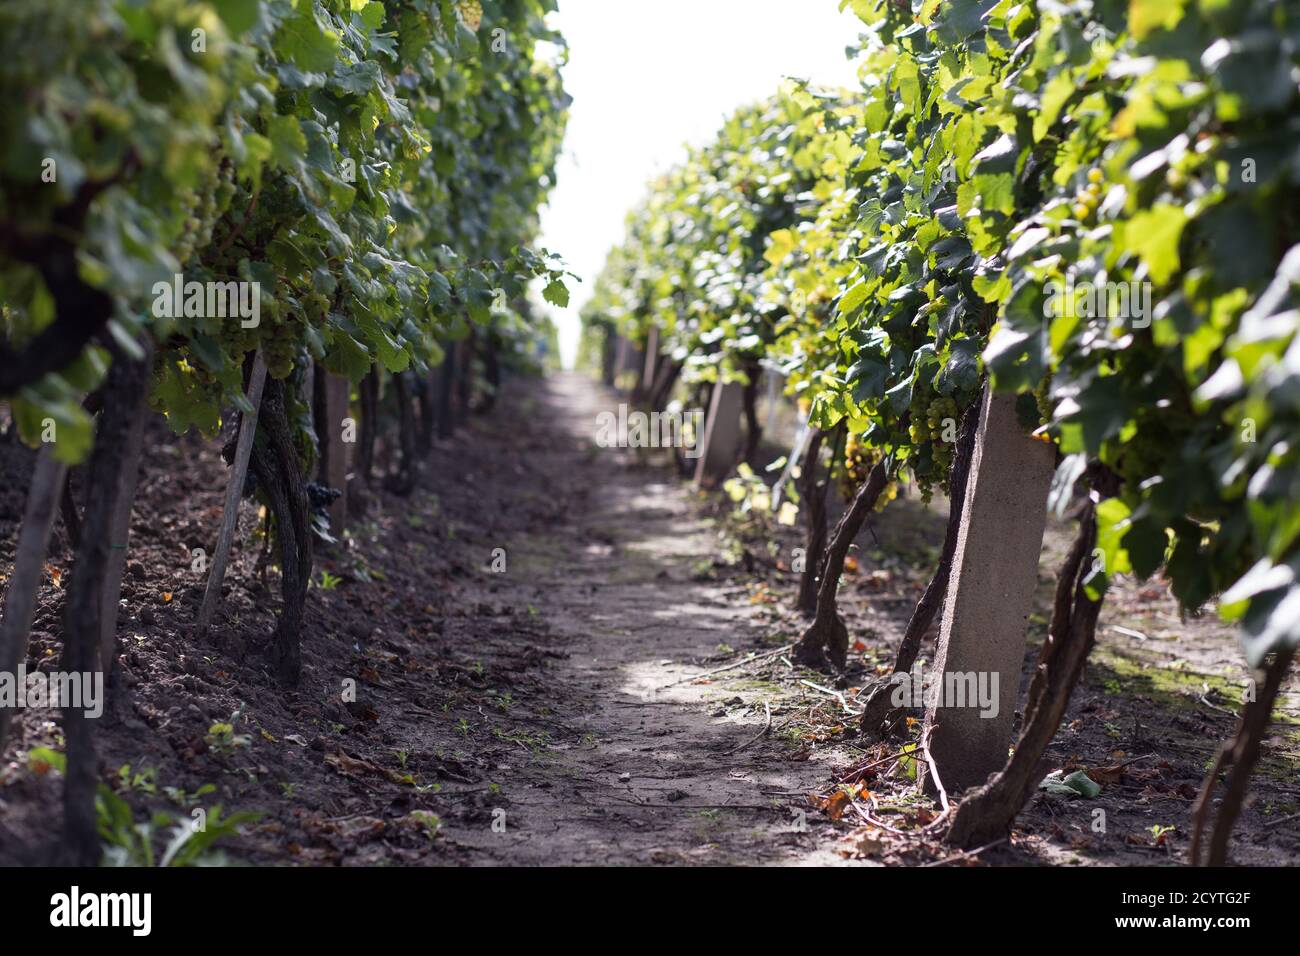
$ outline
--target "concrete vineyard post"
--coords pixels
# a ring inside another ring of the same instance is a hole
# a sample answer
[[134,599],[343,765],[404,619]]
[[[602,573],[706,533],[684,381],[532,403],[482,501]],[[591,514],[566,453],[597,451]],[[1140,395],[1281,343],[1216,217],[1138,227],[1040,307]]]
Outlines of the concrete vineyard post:
[[737,383],[718,383],[714,385],[703,435],[698,437],[701,452],[694,479],[697,489],[714,487],[727,477],[736,463],[741,445],[741,418],[744,387]]
[[[1038,580],[1037,572],[1046,520],[1046,501],[1054,469],[1054,445],[1028,437],[1017,420],[1014,395],[996,395],[986,388],[947,597],[944,605],[937,653],[930,677],[936,699],[927,698],[925,732],[934,732],[929,745],[943,786],[951,792],[978,785],[1006,762],[1026,645],[1027,622]],[[978,705],[979,690],[997,688],[986,708]]]

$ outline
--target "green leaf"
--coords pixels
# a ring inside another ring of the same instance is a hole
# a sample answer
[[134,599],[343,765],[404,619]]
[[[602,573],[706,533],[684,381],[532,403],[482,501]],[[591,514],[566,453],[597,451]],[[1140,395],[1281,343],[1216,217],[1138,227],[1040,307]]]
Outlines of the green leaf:
[[951,0],[941,6],[942,12],[936,16],[936,35],[944,42],[954,44],[974,35],[983,29],[983,16],[997,5],[996,0]]
[[238,37],[250,30],[257,22],[261,0],[207,0],[222,19],[232,36]]
[[1104,553],[1104,574],[1108,577],[1132,571],[1128,553],[1121,543],[1128,531],[1131,512],[1128,506],[1118,498],[1108,498],[1096,506],[1097,531],[1097,548]]
[[1256,668],[1262,666],[1268,654],[1283,648],[1294,648],[1300,645],[1300,585],[1293,583],[1288,587],[1267,592],[1252,599],[1248,610],[1241,621],[1241,640],[1248,664]]
[[1180,207],[1167,204],[1157,204],[1149,210],[1138,211],[1124,227],[1124,241],[1138,253],[1149,270],[1153,282],[1164,285],[1180,266],[1179,243],[1184,226],[1187,220],[1186,215]]
[[312,3],[301,3],[298,12],[282,24],[277,34],[276,45],[286,58],[308,72],[332,72],[338,53],[338,35],[332,30],[328,30],[319,23],[314,13]]
[[353,385],[357,384],[370,372],[372,359],[368,351],[350,335],[340,332],[335,335],[326,358],[327,368],[336,373],[347,377]]
[[46,747],[37,746],[30,749],[27,755],[28,766],[38,773],[42,773],[51,770],[61,774],[66,774],[66,754]]
[[570,296],[567,286],[559,279],[552,279],[543,290],[543,297],[547,302],[560,308],[568,308]]
[[151,404],[165,414],[169,425],[176,434],[182,434],[192,428],[196,428],[205,433],[212,434],[219,425],[220,410],[211,400],[211,396],[202,390],[201,385],[194,373],[183,369],[176,361],[166,361],[160,366],[151,397]]
[[1087,799],[1095,799],[1102,791],[1102,787],[1090,778],[1084,770],[1076,771],[1062,778],[1062,771],[1058,770],[1047,775],[1039,784],[1039,788],[1049,793],[1069,798],[1081,797]]
[[956,392],[972,392],[978,384],[980,377],[980,360],[979,355],[980,343],[973,339],[965,338],[956,340],[950,344],[947,357],[936,383],[936,390],[943,395],[950,395]]
[[72,392],[56,390],[48,379],[35,389],[25,389],[11,406],[21,439],[30,446],[49,444],[53,457],[64,464],[75,465],[84,461],[92,446],[94,432],[93,421]]
[[838,310],[840,315],[848,316],[863,304],[869,294],[870,287],[865,280],[857,283],[845,292],[840,301]]
[[1076,92],[1078,88],[1073,72],[1068,67],[1060,70],[1047,84],[1042,94],[1039,114],[1035,117],[1033,125],[1033,137],[1035,142],[1041,141],[1056,121],[1065,104]]
[[1149,518],[1140,518],[1133,521],[1122,539],[1123,547],[1129,556],[1134,574],[1140,579],[1145,580],[1157,571],[1164,562],[1169,542],[1165,529],[1156,520]]
[[274,166],[287,170],[292,170],[302,163],[307,152],[307,141],[297,118],[293,116],[275,116],[268,123],[267,134],[271,144],[270,160]]
[[855,400],[862,402],[884,397],[888,371],[887,366],[882,362],[868,356],[864,356],[848,370],[847,376],[849,383],[853,385],[853,393]]

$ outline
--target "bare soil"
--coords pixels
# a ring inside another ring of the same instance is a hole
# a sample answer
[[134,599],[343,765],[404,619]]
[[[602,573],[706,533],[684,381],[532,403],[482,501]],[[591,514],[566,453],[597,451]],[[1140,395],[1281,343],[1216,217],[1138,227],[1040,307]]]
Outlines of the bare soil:
[[[1103,611],[1101,644],[1051,754],[1063,769],[1122,767],[1095,801],[1039,795],[1009,842],[960,860],[920,831],[935,815],[933,802],[913,792],[902,743],[872,744],[857,736],[854,691],[888,661],[938,552],[945,507],[903,497],[874,518],[856,550],[841,598],[854,645],[849,673],[840,680],[792,667],[780,652],[800,631],[790,559],[800,531],[737,510],[726,496],[696,494],[665,464],[630,451],[594,447],[595,417],[620,399],[577,375],[559,375],[542,382],[513,382],[495,411],[436,448],[414,493],[405,499],[372,488],[341,545],[321,552],[309,601],[302,684],[294,693],[278,688],[267,663],[279,578],[258,566],[261,543],[255,506],[247,502],[217,629],[202,643],[191,632],[205,577],[192,569],[193,549],[214,547],[226,474],[217,441],[172,436],[160,421],[150,426],[119,623],[121,688],[97,730],[105,780],[144,818],[159,810],[183,818],[195,804],[261,812],[261,820],[223,845],[234,862],[293,865],[644,864],[1150,863],[1182,860],[1192,797],[1219,741],[1231,733],[1244,675],[1234,637],[1211,616],[1182,622],[1161,583],[1121,582]],[[62,748],[56,713],[25,710],[0,764],[0,865],[49,862],[58,836],[61,780],[28,754],[33,747]],[[1241,863],[1300,861],[1300,708],[1294,675],[1233,847]],[[57,667],[68,543],[58,530],[41,594],[28,666]],[[10,444],[0,447],[0,576],[8,576],[32,455]],[[1071,529],[1050,528],[1026,660],[1041,640],[1054,573]],[[846,789],[835,780],[874,760],[882,762]],[[1105,810],[1105,833],[1094,832],[1096,809]]]

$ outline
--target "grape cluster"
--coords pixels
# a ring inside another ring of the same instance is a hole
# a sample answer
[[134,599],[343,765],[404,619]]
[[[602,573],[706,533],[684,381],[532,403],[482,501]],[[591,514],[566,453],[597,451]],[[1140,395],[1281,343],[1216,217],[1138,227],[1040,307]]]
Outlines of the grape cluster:
[[[846,442],[844,466],[841,475],[841,492],[846,499],[852,498],[858,488],[865,484],[872,469],[880,462],[882,455],[880,450],[863,443],[858,435],[850,434]],[[890,480],[883,488],[873,510],[879,512],[898,495],[898,483]]]
[[943,434],[946,420],[958,421],[960,417],[957,401],[951,397],[936,397],[927,407],[926,423],[933,446],[933,454],[936,465],[945,473],[950,469],[955,448],[955,433],[952,437],[954,441],[945,441]]
[[316,325],[320,325],[326,320],[330,307],[330,301],[328,297],[318,292],[313,292],[302,298],[303,310],[309,320]]
[[951,397],[936,396],[927,403],[923,400],[913,403],[909,435],[914,446],[921,446],[928,441],[936,443],[936,446],[948,444],[943,441],[943,431],[945,419],[959,419],[959,408],[955,399]]
[[935,484],[946,486],[955,451],[955,442],[944,440],[945,421],[949,419],[960,421],[960,407],[955,397],[940,396],[919,388],[914,392],[909,419],[909,438],[916,452],[913,468],[923,500],[929,502]]
[[210,245],[217,222],[229,207],[235,192],[233,163],[223,160],[206,168],[194,190],[187,194],[182,200],[189,213],[184,221],[182,233],[177,250],[177,259],[184,266]]
[[276,379],[284,379],[292,372],[300,356],[301,343],[306,339],[307,319],[295,310],[284,310],[278,323],[264,323],[259,331],[265,330],[260,343],[269,375]]
[[1053,374],[1048,373],[1033,392],[1041,422],[1052,422],[1054,413],[1054,403],[1051,396]]
[[845,446],[843,473],[843,489],[847,495],[866,481],[868,474],[876,459],[873,450],[862,444],[858,435],[850,434]]
[[1091,218],[1100,202],[1103,174],[1099,169],[1093,168],[1088,171],[1087,178],[1087,185],[1076,194],[1072,210],[1075,218],[1081,221],[1086,221]]
[[483,9],[480,0],[460,0],[456,5],[461,21],[471,31],[477,32],[483,19]]
[[306,488],[310,509],[315,515],[327,516],[330,508],[336,500],[342,496],[342,490],[315,482],[309,482]]

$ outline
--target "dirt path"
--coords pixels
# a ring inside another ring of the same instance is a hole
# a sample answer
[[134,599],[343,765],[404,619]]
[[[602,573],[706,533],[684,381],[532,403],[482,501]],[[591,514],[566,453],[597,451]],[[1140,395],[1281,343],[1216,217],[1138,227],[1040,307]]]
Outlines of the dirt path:
[[501,597],[534,606],[567,656],[551,671],[562,723],[553,743],[522,761],[523,778],[512,790],[504,833],[449,823],[446,840],[476,853],[513,863],[632,863],[665,862],[754,863],[808,858],[817,843],[794,809],[807,806],[804,794],[824,782],[825,765],[805,760],[787,743],[757,738],[767,724],[761,693],[726,683],[695,684],[688,679],[715,665],[697,664],[755,646],[767,630],[741,588],[699,580],[694,568],[711,562],[720,550],[716,528],[696,515],[688,485],[638,464],[630,452],[592,447],[596,416],[616,399],[583,377],[560,374],[543,385],[530,430],[554,436],[543,476],[580,497],[568,520],[548,532],[505,544],[509,563]]

